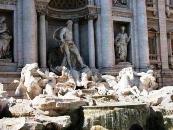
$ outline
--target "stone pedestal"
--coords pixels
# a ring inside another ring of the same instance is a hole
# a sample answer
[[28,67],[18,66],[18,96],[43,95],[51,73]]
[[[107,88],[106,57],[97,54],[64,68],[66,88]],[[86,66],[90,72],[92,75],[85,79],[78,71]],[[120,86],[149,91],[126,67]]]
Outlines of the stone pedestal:
[[131,63],[127,62],[121,62],[116,65],[114,66],[116,67],[110,68],[106,68],[100,69],[100,72],[103,74],[105,74],[117,76],[122,69],[125,68],[129,67],[133,67]]

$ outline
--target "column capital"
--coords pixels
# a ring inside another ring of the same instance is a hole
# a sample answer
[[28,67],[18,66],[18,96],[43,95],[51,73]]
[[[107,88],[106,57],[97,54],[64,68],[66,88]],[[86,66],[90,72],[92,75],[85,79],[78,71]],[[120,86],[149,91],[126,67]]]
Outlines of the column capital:
[[34,1],[36,2],[36,9],[39,13],[43,14],[41,13],[46,14],[47,14],[47,9],[48,3],[51,1],[49,0],[38,0]]
[[38,12],[39,16],[45,15],[46,17],[47,14],[47,10],[41,10]]
[[74,24],[79,22],[79,18],[76,18],[72,19],[72,20]]
[[91,14],[87,15],[87,17],[88,20],[93,20],[97,18],[97,15],[95,14]]

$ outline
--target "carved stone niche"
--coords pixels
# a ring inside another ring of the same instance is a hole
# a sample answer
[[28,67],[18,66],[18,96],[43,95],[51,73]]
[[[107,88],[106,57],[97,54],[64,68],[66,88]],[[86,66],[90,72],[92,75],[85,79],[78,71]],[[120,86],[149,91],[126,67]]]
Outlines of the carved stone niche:
[[14,31],[14,27],[13,12],[11,11],[4,10],[0,10],[0,49],[1,47],[0,52],[0,72],[4,72],[2,71],[8,72],[12,72],[17,70],[17,64],[15,63],[13,63],[15,57],[14,56],[14,35],[13,37]]
[[13,21],[12,12],[2,11],[0,11],[0,49],[1,47],[0,52],[0,62],[12,62],[13,60]]
[[[121,62],[130,62],[131,60],[131,56],[130,53],[131,55],[130,45],[131,47],[130,39],[130,35],[129,37],[130,33],[130,23],[126,22],[114,21],[114,42],[115,50],[116,64],[119,64]],[[125,53],[121,54],[124,47],[119,46],[118,48],[118,41],[120,41],[120,38],[118,38],[119,36],[122,32],[122,27],[126,28],[125,29],[123,34],[127,35],[125,37],[127,38],[125,38],[126,40],[125,41],[127,44],[125,48],[125,50],[127,54],[125,59],[123,60],[122,61],[121,55],[125,55],[123,54]]]
[[160,69],[161,65],[160,56],[160,52],[159,43],[158,36],[159,38],[158,34],[159,35],[158,31],[154,28],[153,27],[149,27],[148,30],[148,37],[149,51],[149,55],[150,63],[154,68],[155,69]]

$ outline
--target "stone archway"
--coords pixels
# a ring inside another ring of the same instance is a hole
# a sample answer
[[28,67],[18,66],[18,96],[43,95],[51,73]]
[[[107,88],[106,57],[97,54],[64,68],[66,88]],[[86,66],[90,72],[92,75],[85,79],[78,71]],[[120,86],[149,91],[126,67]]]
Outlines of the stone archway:
[[138,124],[135,124],[131,125],[132,126],[128,129],[131,130],[143,130],[142,126]]

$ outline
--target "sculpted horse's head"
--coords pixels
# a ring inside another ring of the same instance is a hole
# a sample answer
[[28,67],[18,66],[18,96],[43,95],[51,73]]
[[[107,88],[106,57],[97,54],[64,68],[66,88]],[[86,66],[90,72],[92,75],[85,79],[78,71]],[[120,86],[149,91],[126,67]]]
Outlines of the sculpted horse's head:
[[120,80],[122,77],[126,77],[130,80],[133,80],[134,78],[133,70],[132,67],[130,67],[122,69],[119,73],[118,79]]

